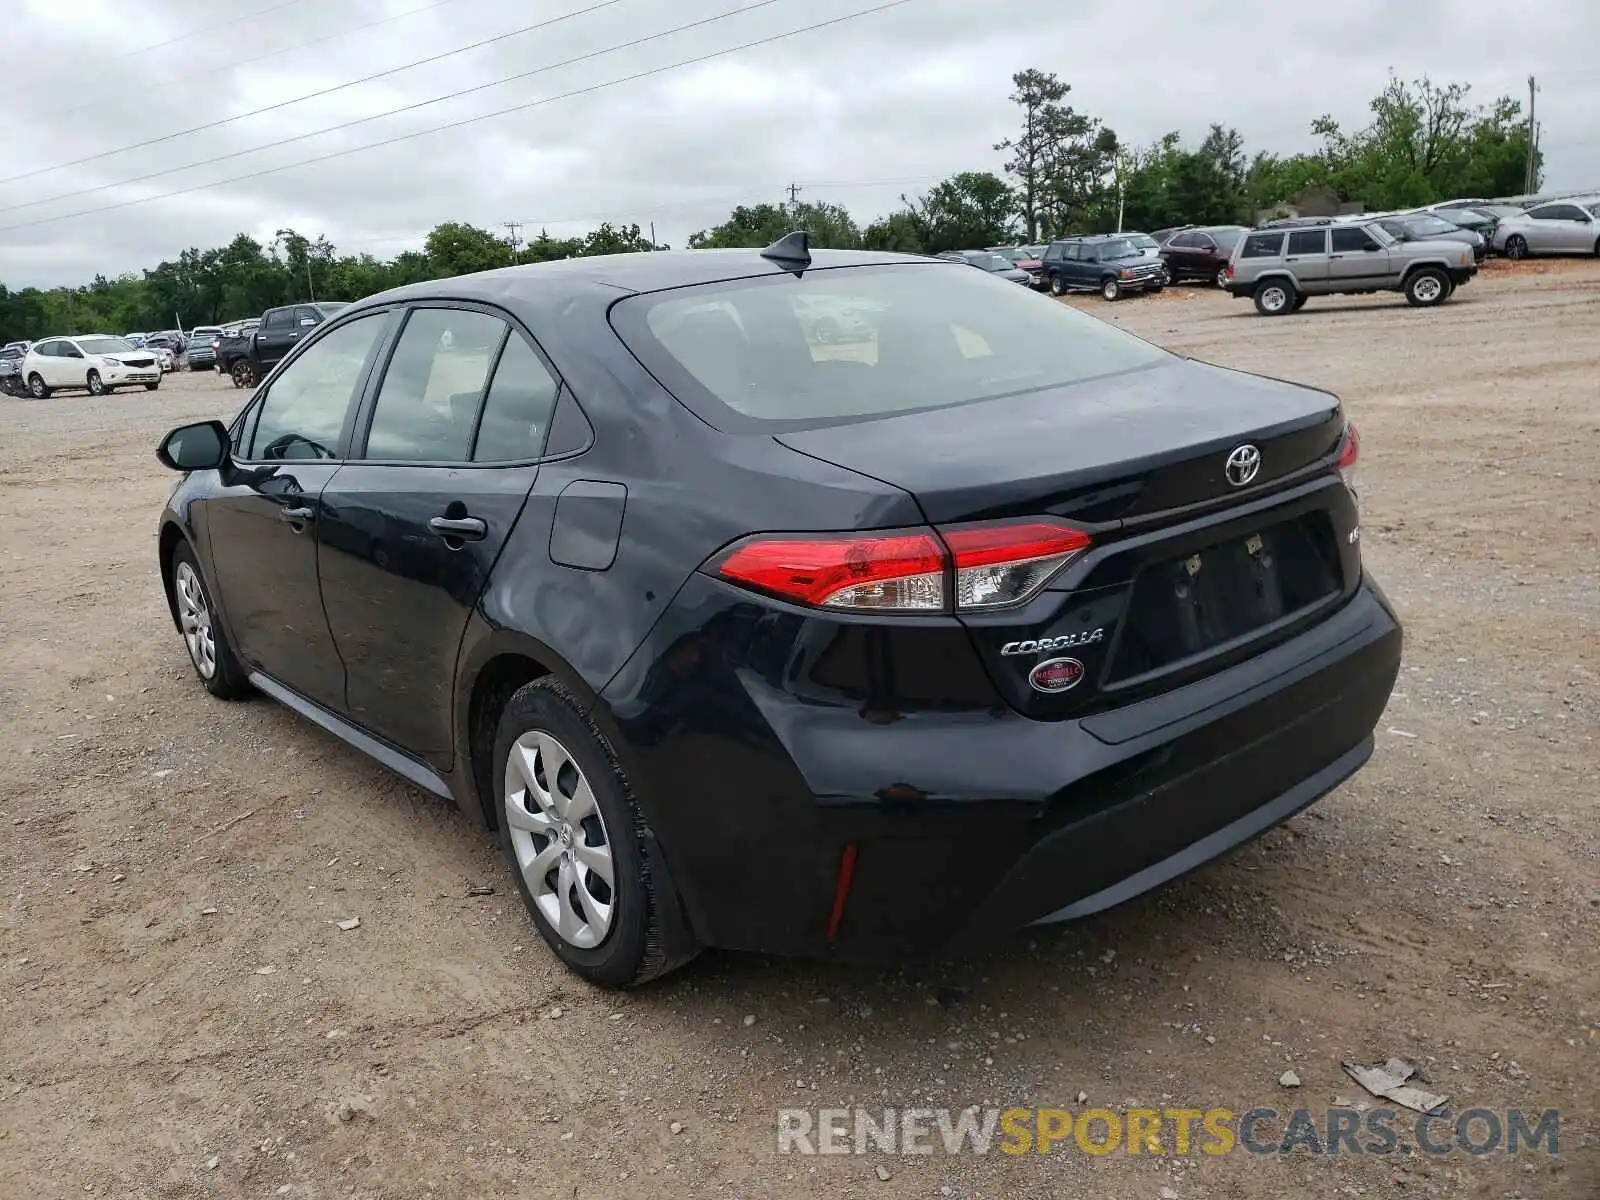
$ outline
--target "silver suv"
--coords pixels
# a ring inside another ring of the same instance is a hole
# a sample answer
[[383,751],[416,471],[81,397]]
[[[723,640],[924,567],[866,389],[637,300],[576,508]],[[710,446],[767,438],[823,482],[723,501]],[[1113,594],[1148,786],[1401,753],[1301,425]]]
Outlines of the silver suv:
[[1424,240],[1401,243],[1374,221],[1344,222],[1322,227],[1260,229],[1239,240],[1222,284],[1235,298],[1253,297],[1258,313],[1271,316],[1299,310],[1311,295],[1363,294],[1381,291],[1402,292],[1413,306],[1433,306],[1449,298],[1456,287],[1469,281],[1477,272],[1471,247],[1459,242]]

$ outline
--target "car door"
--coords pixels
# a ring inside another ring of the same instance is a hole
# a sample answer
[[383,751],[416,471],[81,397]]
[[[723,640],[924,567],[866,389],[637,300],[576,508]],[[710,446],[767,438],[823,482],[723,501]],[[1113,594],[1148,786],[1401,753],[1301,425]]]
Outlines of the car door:
[[317,568],[321,494],[344,458],[361,392],[394,314],[379,309],[332,326],[264,386],[243,418],[231,468],[217,492],[202,503],[202,518],[212,566],[211,581],[228,630],[242,662],[328,709],[343,711],[345,675],[321,603]]
[[1335,226],[1330,229],[1329,284],[1335,290],[1383,286],[1390,272],[1389,253],[1366,229],[1359,226]]
[[83,351],[74,343],[69,340],[61,339],[55,343],[56,353],[52,361],[56,386],[82,388],[87,387],[87,368]]
[[1047,286],[1051,277],[1060,276],[1064,279],[1062,272],[1065,247],[1060,243],[1053,243],[1046,247],[1042,260],[1042,271],[1044,280]]
[[1556,204],[1534,210],[1543,243],[1539,248],[1556,253],[1588,253],[1593,249],[1595,237],[1594,228],[1586,212],[1574,204]]
[[1181,232],[1174,235],[1163,244],[1161,251],[1162,258],[1168,263],[1169,272],[1173,278],[1192,276],[1195,272],[1194,263],[1193,234],[1185,232]]
[[1063,247],[1063,255],[1061,270],[1064,283],[1070,288],[1080,288],[1084,286],[1085,256],[1090,252],[1080,243],[1069,243]]
[[265,368],[280,361],[297,342],[300,336],[300,331],[294,322],[294,309],[289,307],[266,311],[263,321],[252,340],[258,362]]
[[1289,231],[1284,261],[1288,264],[1298,281],[1309,290],[1318,290],[1328,283],[1330,276],[1330,265],[1328,255],[1328,231],[1325,227]]
[[1193,259],[1193,267],[1194,273],[1204,278],[1209,278],[1215,275],[1227,261],[1228,256],[1221,253],[1215,240],[1209,235],[1202,233],[1191,234],[1194,254]]
[[489,307],[438,303],[413,306],[358,421],[358,449],[323,491],[319,569],[322,603],[347,674],[347,711],[353,720],[392,744],[444,771],[453,765],[452,706],[456,659],[464,629],[534,482],[560,385],[530,340],[502,313]]

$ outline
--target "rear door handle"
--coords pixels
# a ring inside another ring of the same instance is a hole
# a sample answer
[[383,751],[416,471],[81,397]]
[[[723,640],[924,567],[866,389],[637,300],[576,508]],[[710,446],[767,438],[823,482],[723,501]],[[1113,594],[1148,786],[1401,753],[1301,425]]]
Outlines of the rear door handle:
[[435,516],[429,520],[429,528],[435,534],[447,540],[481,540],[487,536],[487,524],[481,519],[473,517],[454,518]]

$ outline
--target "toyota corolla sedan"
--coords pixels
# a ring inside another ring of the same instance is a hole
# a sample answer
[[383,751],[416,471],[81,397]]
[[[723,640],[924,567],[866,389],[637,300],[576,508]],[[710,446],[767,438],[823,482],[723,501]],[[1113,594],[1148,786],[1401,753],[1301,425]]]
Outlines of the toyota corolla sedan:
[[[798,233],[768,248],[580,258],[413,285],[353,304],[316,329],[268,375],[236,418],[174,429],[157,456],[184,475],[159,521],[159,567],[174,622],[202,685],[219,698],[265,693],[488,826],[541,936],[570,969],[601,985],[631,986],[687,961],[702,946],[871,960],[985,947],[1016,928],[1094,914],[1184,873],[1300,812],[1364,765],[1399,666],[1402,631],[1360,558],[1355,431],[1332,394],[1186,360],[983,271],[921,257],[811,250]],[[869,327],[846,346],[816,336],[818,309],[850,309]]]

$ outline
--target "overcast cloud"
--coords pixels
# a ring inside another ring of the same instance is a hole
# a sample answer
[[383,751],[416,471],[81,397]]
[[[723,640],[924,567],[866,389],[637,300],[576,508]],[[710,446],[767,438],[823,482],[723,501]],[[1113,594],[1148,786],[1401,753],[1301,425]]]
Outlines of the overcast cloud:
[[[1126,0],[1111,6],[1059,0],[922,0],[763,46],[361,153],[360,146],[637,74],[870,7],[883,0],[779,0],[679,34],[274,149],[255,148],[556,63],[751,4],[752,0],[628,0],[457,56],[157,145],[22,179],[24,174],[292,99],[581,9],[598,0],[77,0],[6,0],[7,78],[0,210],[0,280],[10,286],[72,284],[154,265],[187,247],[220,245],[242,230],[266,242],[282,227],[328,236],[342,252],[392,257],[444,219],[578,234],[604,219],[648,225],[675,247],[738,204],[781,199],[792,180],[806,199],[843,203],[863,221],[897,206],[898,197],[959,169],[1000,169],[992,144],[1013,131],[1010,74],[1028,66],[1054,71],[1074,86],[1069,100],[1138,145],[1176,128],[1194,143],[1213,119],[1237,126],[1250,150],[1310,150],[1309,121],[1325,111],[1354,128],[1389,71],[1472,83],[1475,101],[1526,94],[1526,75],[1537,74],[1548,188],[1600,186],[1600,6],[1592,0],[1355,0],[1300,6],[1256,0]],[[24,227],[19,225],[216,182],[185,194]],[[236,182],[221,182],[311,158],[324,160]],[[198,164],[136,185],[130,178]]]

